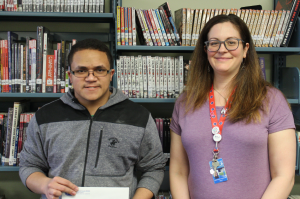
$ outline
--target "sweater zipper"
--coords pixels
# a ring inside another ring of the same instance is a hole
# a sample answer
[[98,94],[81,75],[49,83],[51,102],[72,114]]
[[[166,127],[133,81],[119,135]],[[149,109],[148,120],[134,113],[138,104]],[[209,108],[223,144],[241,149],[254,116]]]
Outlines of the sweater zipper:
[[93,121],[93,117],[91,117],[90,122],[89,130],[88,133],[87,144],[86,153],[84,165],[83,174],[82,183],[82,187],[84,187],[85,178],[86,164],[87,164],[88,152],[89,146],[90,134]]
[[102,141],[103,129],[103,127],[101,127],[99,139],[98,143],[98,147],[97,156],[96,155],[95,169],[97,167],[99,158],[101,145]]

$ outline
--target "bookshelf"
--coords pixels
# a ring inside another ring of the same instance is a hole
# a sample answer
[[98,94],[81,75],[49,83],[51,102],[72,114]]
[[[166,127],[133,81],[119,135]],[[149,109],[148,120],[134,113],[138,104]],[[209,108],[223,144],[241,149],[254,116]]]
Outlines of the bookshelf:
[[[114,42],[115,32],[114,24],[115,20],[116,0],[107,0],[106,7],[109,7],[109,13],[70,13],[40,12],[8,12],[6,11],[0,12],[0,38],[5,39],[7,36],[7,31],[12,31],[17,33],[21,41],[25,39],[26,36],[36,39],[36,24],[42,25],[50,29],[50,33],[53,37],[53,43],[59,42],[61,40],[70,40],[72,39],[81,40],[89,38],[96,38],[103,42],[107,43],[111,50],[112,55],[115,56],[115,46]],[[38,107],[39,107],[62,96],[64,93],[0,93],[0,112],[7,111],[7,107],[12,107],[14,101],[26,99],[30,100],[30,111],[36,111]],[[89,26],[90,24],[94,24],[96,31],[91,31],[84,29],[79,29],[83,32],[73,32],[77,25],[83,25],[83,27]],[[0,166],[0,172],[13,171],[18,171],[20,167],[14,166]],[[69,27],[73,27],[70,31],[66,31]],[[13,24],[18,24],[17,28]],[[97,28],[102,26],[102,24],[104,28]],[[62,31],[58,30],[62,28]],[[101,32],[97,31],[100,29]]]

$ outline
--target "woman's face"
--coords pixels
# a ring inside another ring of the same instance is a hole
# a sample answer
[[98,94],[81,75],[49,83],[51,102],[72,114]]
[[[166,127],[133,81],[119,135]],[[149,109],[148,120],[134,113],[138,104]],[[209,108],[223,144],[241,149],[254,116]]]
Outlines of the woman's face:
[[[238,41],[238,48],[235,50],[227,50],[223,42],[219,49],[215,52],[211,52],[206,50],[209,62],[214,71],[215,74],[224,75],[236,75],[238,72],[244,57],[246,59],[246,55],[249,45],[247,42],[244,49],[242,41]],[[210,30],[208,34],[208,41],[224,41],[232,38],[241,39],[239,32],[233,24],[229,22],[223,22],[225,23],[220,23],[213,26]]]

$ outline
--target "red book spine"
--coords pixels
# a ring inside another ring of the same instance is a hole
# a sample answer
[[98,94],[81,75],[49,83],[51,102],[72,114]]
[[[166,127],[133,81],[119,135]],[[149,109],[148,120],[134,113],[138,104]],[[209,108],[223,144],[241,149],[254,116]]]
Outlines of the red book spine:
[[53,89],[54,73],[54,55],[47,55],[46,72],[46,92],[49,93],[53,93]]

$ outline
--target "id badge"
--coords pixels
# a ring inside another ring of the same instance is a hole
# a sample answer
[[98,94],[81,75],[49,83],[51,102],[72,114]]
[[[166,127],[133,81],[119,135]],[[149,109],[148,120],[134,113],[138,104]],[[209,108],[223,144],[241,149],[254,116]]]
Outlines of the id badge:
[[222,158],[218,159],[217,158],[218,163],[218,167],[217,165],[216,170],[214,170],[214,167],[211,160],[209,163],[210,169],[210,173],[211,173],[215,184],[227,181],[228,180],[226,171],[225,170],[224,164]]

